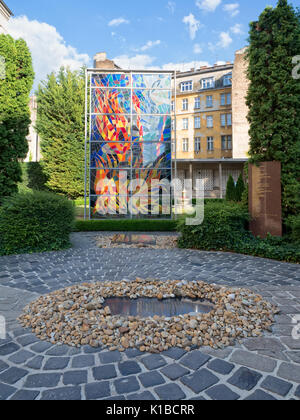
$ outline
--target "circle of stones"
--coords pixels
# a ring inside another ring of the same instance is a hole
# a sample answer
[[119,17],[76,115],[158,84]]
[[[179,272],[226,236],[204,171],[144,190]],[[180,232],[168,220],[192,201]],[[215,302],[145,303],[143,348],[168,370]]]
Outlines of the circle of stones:
[[[187,351],[205,346],[209,346],[216,349],[223,348],[249,337],[258,337],[271,328],[278,309],[259,295],[245,289],[223,287],[198,281],[189,282],[181,281],[161,281],[153,279],[138,279],[134,281],[104,282],[90,284],[86,283],[66,288],[41,297],[27,306],[19,320],[24,327],[31,328],[33,333],[40,339],[55,344],[66,344],[73,347],[89,345],[95,348],[100,347],[123,351],[130,348],[137,348],[142,352],[159,353],[174,347],[180,347]],[[125,297],[132,299],[142,298],[156,298],[160,300],[174,298],[186,298],[210,301],[214,306],[210,314],[195,313],[171,317],[156,316],[144,318],[120,315],[112,315],[109,307],[103,305],[106,298]]]

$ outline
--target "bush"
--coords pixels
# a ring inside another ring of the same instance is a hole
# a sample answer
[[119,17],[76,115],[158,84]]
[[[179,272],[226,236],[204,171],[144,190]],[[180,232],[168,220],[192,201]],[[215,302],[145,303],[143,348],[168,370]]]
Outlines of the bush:
[[221,202],[211,202],[207,201],[205,207],[205,218],[203,224],[196,226],[186,226],[185,219],[181,219],[178,223],[178,228],[182,235],[179,241],[179,246],[185,248],[192,248],[210,250],[216,250],[233,249],[236,240],[246,234],[247,234],[247,224],[249,220],[248,212],[239,204],[225,201]]
[[243,195],[245,190],[245,185],[242,174],[240,174],[240,175],[237,182],[235,190],[235,198],[237,202],[242,202]]
[[48,189],[46,185],[48,178],[44,173],[42,163],[38,162],[30,162],[26,164],[28,182],[27,187],[33,190],[44,191]]
[[[296,241],[291,241],[289,237],[282,238],[269,236],[265,239],[256,238],[247,229],[247,224],[249,216],[244,206],[240,204],[229,202],[217,203],[219,202],[206,202],[205,209],[205,218],[203,224],[198,226],[186,226],[185,219],[181,219],[178,223],[178,228],[182,235],[179,241],[180,248],[191,248],[212,251],[226,251],[289,262],[300,263],[300,243]],[[296,231],[299,239],[299,230]],[[295,222],[295,226],[300,226]]]
[[171,220],[97,220],[93,221],[76,221],[75,226],[75,230],[83,232],[94,231],[106,231],[143,232],[169,232],[176,231],[176,222]]
[[293,241],[300,242],[300,214],[299,214],[295,216],[290,216],[287,220],[287,226],[289,229],[291,238]]
[[226,194],[226,200],[229,201],[236,201],[236,187],[232,175],[230,175],[230,176],[227,183]]
[[74,221],[74,204],[64,198],[48,192],[36,192],[18,193],[6,199],[0,209],[0,252],[2,255],[39,252],[59,250],[70,247],[70,241],[69,236],[72,230]]

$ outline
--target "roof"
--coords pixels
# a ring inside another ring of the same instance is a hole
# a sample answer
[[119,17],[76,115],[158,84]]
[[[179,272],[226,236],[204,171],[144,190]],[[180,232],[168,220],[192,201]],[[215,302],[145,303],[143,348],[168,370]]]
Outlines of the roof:
[[13,16],[13,12],[11,11],[3,0],[0,0],[0,3],[8,13],[10,16]]

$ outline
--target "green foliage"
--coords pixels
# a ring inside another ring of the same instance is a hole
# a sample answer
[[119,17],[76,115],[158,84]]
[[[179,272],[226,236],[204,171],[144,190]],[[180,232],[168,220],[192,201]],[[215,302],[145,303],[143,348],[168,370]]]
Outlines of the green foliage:
[[250,125],[250,161],[254,163],[264,161],[280,161],[282,165],[283,214],[285,219],[292,214],[298,214],[300,210],[300,164],[300,83],[291,76],[294,65],[292,61],[293,57],[299,55],[300,49],[300,22],[299,15],[286,0],[279,0],[276,8],[267,7],[260,17],[258,22],[251,23],[248,56],[249,65],[248,72],[250,83],[247,99],[249,110],[248,118]]
[[300,242],[300,214],[294,216],[290,216],[287,220],[287,227],[288,227],[290,231],[290,235],[293,241]]
[[236,188],[234,180],[231,174],[230,176],[227,183],[226,192],[226,200],[229,201],[236,201]]
[[235,193],[235,198],[237,202],[241,202],[242,200],[245,189],[246,188],[245,185],[242,174],[241,174],[238,179],[236,186]]
[[244,192],[242,194],[241,203],[244,207],[248,209],[249,207],[249,186],[248,182],[249,176],[249,167],[248,162],[246,162],[244,168],[244,178],[246,181]]
[[0,253],[3,255],[39,252],[60,250],[70,246],[69,236],[72,230],[74,221],[74,206],[72,202],[60,196],[46,192],[30,192],[16,194],[4,200],[0,212]]
[[185,248],[190,248],[212,250],[221,250],[232,249],[235,243],[237,238],[247,233],[246,229],[249,218],[248,212],[239,204],[231,202],[208,202],[205,206],[205,216],[204,221],[201,225],[193,226],[187,226],[184,218],[178,221],[178,229],[182,235],[179,242],[179,246]]
[[28,150],[28,144],[26,139],[30,122],[29,101],[29,97],[34,78],[31,55],[25,41],[21,39],[15,41],[11,36],[2,34],[0,37],[0,56],[3,56],[5,60],[5,78],[0,80],[0,202],[6,197],[16,192],[18,188],[17,184],[21,181],[21,169],[19,160],[26,157]]
[[26,164],[27,169],[28,185],[27,183],[28,188],[35,190],[42,191],[48,190],[47,189],[46,184],[48,179],[44,172],[43,167],[43,162],[30,162]]
[[36,128],[41,138],[41,147],[45,173],[48,178],[47,185],[52,191],[63,194],[73,199],[84,195],[84,142],[85,88],[85,78],[83,72],[73,72],[62,68],[56,76],[53,72],[48,78],[47,81],[40,85],[37,93],[38,109]]
[[94,231],[110,231],[139,232],[167,232],[176,231],[176,222],[171,220],[101,220],[97,221],[76,221],[75,226],[75,230],[83,232]]
[[212,202],[205,205],[205,218],[203,224],[198,226],[186,226],[184,217],[178,223],[178,229],[182,235],[179,241],[179,247],[205,250],[210,251],[223,251],[234,252],[266,258],[289,262],[300,263],[300,243],[296,241],[291,241],[290,238],[279,238],[269,236],[265,239],[256,238],[248,231],[247,226],[249,218],[247,211],[243,205],[237,203],[229,202],[220,203]]

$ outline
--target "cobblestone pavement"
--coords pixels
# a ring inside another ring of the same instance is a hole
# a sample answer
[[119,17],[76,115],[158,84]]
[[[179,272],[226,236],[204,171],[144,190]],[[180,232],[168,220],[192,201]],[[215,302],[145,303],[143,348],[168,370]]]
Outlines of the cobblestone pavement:
[[[99,249],[95,246],[95,234],[73,234],[74,247],[68,251],[40,254],[0,257],[0,315],[6,318],[8,331],[6,339],[0,341],[0,399],[38,399],[55,400],[70,399],[185,400],[199,399],[216,400],[247,399],[253,400],[284,399],[300,399],[300,340],[292,339],[292,331],[297,325],[292,323],[296,315],[300,316],[300,266],[233,254],[211,253],[185,250]],[[136,350],[129,350],[123,353],[85,347],[78,349],[41,342],[30,331],[20,328],[16,320],[25,305],[40,295],[75,283],[108,280],[135,279],[135,277],[188,280],[195,279],[213,283],[251,288],[279,306],[281,311],[271,332],[260,338],[245,340],[243,344],[217,351],[207,348],[187,353],[177,347],[159,355],[143,354]]]

